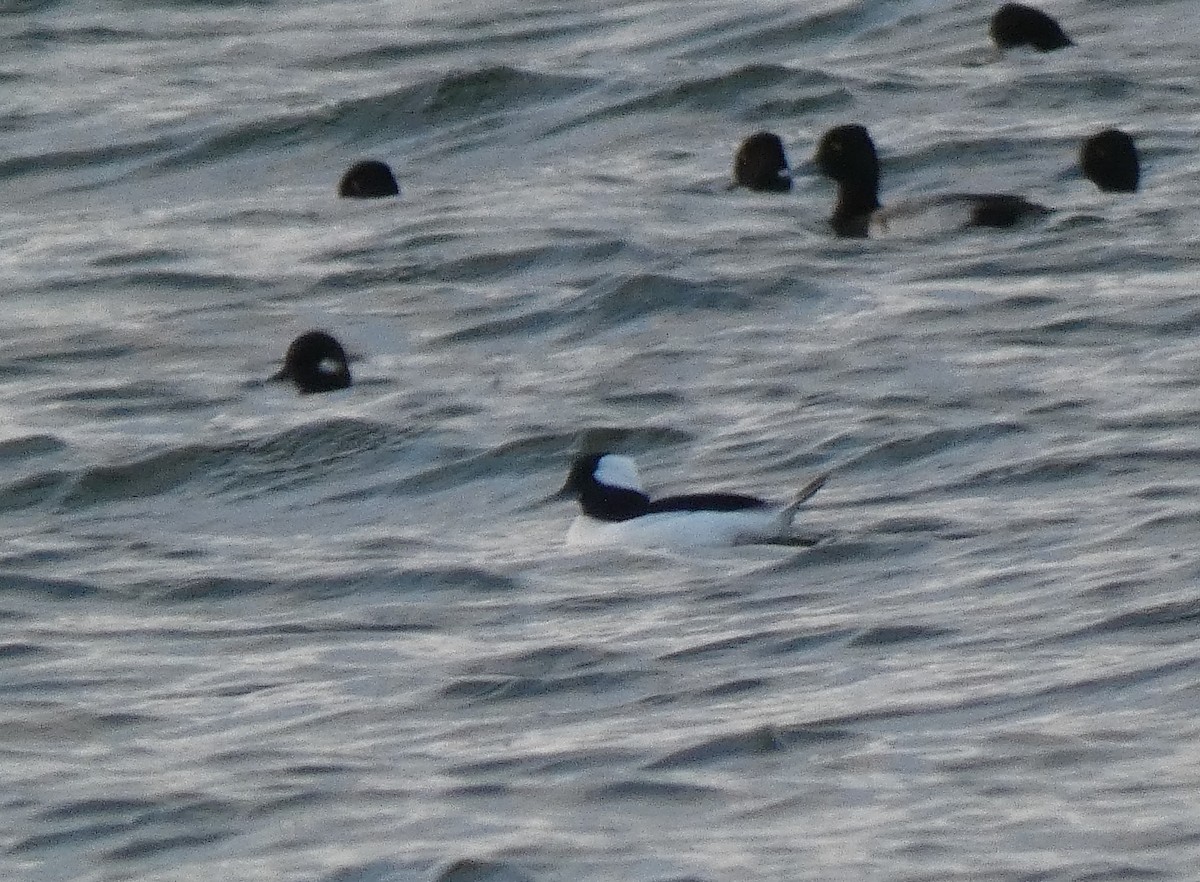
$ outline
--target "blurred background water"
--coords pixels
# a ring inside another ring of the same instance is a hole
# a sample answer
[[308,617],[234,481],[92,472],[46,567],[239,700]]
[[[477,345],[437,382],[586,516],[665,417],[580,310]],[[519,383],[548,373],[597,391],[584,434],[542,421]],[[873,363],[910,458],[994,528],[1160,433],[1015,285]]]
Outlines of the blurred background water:
[[[1053,55],[995,54],[986,37],[992,6],[962,0],[708,3],[126,2],[5,2],[0,20],[0,252],[7,320],[0,327],[0,869],[5,880],[548,880],[1194,880],[1200,857],[1198,554],[1200,168],[1197,17],[1191,1],[1047,4],[1078,45]],[[741,548],[689,553],[570,552],[562,543],[574,506],[549,500],[583,431],[636,458],[655,492],[724,488],[785,498],[819,469],[835,473],[799,520],[824,540],[813,549]],[[1056,209],[1024,229],[885,241],[835,240],[826,226],[834,188],[805,165],[822,130],[845,121],[869,125],[884,159],[884,200],[960,188],[1019,191]],[[353,389],[319,397],[264,383],[293,335],[316,326],[335,332],[355,355]],[[1108,125],[1132,132],[1144,156],[1142,192],[1101,194],[1076,171],[1078,142]],[[798,171],[794,192],[780,197],[726,189],[736,143],[759,128],[779,132]],[[340,172],[363,156],[391,163],[403,195],[369,203],[335,198]]]

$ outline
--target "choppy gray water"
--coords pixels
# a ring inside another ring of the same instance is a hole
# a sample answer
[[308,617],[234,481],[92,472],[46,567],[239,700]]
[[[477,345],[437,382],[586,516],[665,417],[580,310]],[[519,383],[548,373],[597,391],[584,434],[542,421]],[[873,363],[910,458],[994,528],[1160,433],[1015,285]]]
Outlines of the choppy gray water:
[[[1200,359],[1197,21],[1191,1],[1047,4],[1079,45],[1054,55],[996,58],[985,40],[990,4],[955,2],[497,4],[176,3],[9,2],[0,21],[1,258],[7,319],[0,328],[0,769],[0,877],[33,880],[643,880],[1194,880],[1200,860],[1200,557]],[[584,429],[635,455],[654,489],[728,488],[785,497],[819,469],[836,470],[800,520],[824,540],[813,549],[744,548],[693,554],[570,553],[561,543],[574,508],[549,500]],[[883,150],[885,198],[950,189],[1015,189],[1058,209],[1032,228],[903,241],[837,241],[826,228],[833,186],[803,172],[792,195],[766,196],[725,190],[736,142],[761,127],[779,131],[800,170],[825,127],[865,122]],[[335,331],[357,355],[353,390],[308,398],[263,382],[294,334],[314,326]],[[1100,194],[1073,169],[1080,138],[1112,124],[1133,132],[1143,153],[1145,189],[1132,197]],[[353,204],[333,197],[341,170],[364,155],[390,161],[404,189],[400,200]]]

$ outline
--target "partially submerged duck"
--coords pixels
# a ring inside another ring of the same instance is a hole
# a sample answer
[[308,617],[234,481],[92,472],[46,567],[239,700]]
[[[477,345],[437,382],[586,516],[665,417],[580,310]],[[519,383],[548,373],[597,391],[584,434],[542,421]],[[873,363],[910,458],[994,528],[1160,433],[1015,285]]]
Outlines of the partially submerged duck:
[[889,207],[882,207],[879,198],[880,167],[875,144],[864,125],[848,124],[829,129],[821,138],[813,160],[823,173],[838,185],[838,198],[830,222],[836,234],[845,237],[866,237],[872,235],[919,233],[975,227],[1011,227],[1027,219],[1047,214],[1049,210],[1020,196],[1005,194],[952,193],[903,201]]
[[1140,176],[1140,162],[1138,152],[1131,136],[1121,130],[1113,128],[1104,130],[1089,137],[1081,145],[1079,161],[1083,174],[1104,192],[1134,192],[1138,189]]
[[302,394],[321,393],[348,388],[352,383],[347,354],[341,344],[328,332],[313,330],[300,335],[292,341],[286,352],[282,368],[270,377],[268,381],[291,381]]
[[338,184],[338,196],[345,198],[357,198],[362,199],[395,196],[399,194],[399,187],[393,172],[387,164],[378,160],[363,160],[353,164],[343,175]]
[[788,192],[792,187],[792,177],[782,141],[775,133],[763,131],[754,134],[745,139],[739,147],[734,158],[734,184],[758,192]]

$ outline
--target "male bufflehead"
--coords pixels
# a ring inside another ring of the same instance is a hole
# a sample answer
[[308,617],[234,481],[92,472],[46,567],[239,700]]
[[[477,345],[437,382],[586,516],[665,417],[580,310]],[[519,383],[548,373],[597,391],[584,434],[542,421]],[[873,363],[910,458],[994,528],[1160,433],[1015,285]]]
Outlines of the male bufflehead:
[[291,380],[302,394],[319,393],[348,388],[352,382],[346,352],[339,342],[327,332],[313,330],[300,335],[288,347],[282,369],[270,377],[269,381]]
[[859,238],[890,233],[927,232],[975,227],[1010,227],[1027,218],[1046,214],[1050,210],[1016,195],[955,193],[905,201],[883,209],[878,199],[879,181],[879,163],[875,144],[863,125],[852,124],[833,127],[822,136],[813,160],[823,173],[838,184],[838,199],[830,223],[838,236]]
[[776,134],[764,131],[753,134],[744,140],[735,154],[734,165],[734,185],[762,192],[788,192],[792,186],[792,178],[782,141]]
[[340,179],[338,189],[339,196],[345,198],[358,198],[362,199],[395,196],[399,194],[399,188],[393,172],[387,164],[378,160],[362,160],[351,166]]
[[727,493],[704,493],[670,496],[652,501],[643,488],[633,459],[604,452],[576,457],[560,496],[577,497],[583,510],[569,528],[566,544],[580,546],[613,545],[644,548],[649,547],[730,546],[744,544],[799,544],[803,542],[790,530],[798,508],[821,488],[829,474],[822,474],[805,486],[791,503],[783,507],[756,497]]
[[989,33],[996,46],[1001,49],[1020,47],[1029,47],[1041,52],[1046,52],[1068,47],[1074,44],[1055,19],[1041,10],[1016,2],[1004,3],[989,22]]
[[1087,138],[1082,144],[1080,152],[1080,165],[1085,176],[1102,190],[1108,192],[1135,192],[1138,188],[1140,173],[1140,163],[1137,149],[1131,136],[1121,130],[1113,128],[1104,130]]

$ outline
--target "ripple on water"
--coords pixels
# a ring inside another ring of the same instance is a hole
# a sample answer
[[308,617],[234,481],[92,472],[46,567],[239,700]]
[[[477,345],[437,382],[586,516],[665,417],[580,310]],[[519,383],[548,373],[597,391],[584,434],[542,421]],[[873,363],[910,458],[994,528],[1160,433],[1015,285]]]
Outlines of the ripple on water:
[[638,803],[643,809],[652,805],[661,810],[692,811],[697,805],[710,800],[717,801],[728,800],[731,796],[729,789],[713,785],[645,777],[614,781],[587,788],[584,797],[589,800]]
[[675,750],[645,765],[646,770],[672,770],[689,768],[717,763],[751,759],[767,754],[789,752],[843,741],[854,736],[853,731],[844,727],[759,725],[745,730],[706,739],[693,745]]
[[586,644],[563,644],[540,647],[524,652],[484,659],[472,663],[465,674],[454,677],[440,691],[444,697],[460,699],[503,701],[555,695],[580,695],[607,696],[618,701],[623,687],[642,681],[653,674],[631,654],[605,650]]
[[507,862],[482,859],[466,858],[457,860],[439,872],[435,878],[435,882],[532,882],[531,877],[517,866]]
[[1189,599],[1152,605],[1112,616],[1076,632],[1072,636],[1081,636],[1118,633],[1148,629],[1167,629],[1183,626],[1191,627],[1200,617],[1200,599]]
[[[211,444],[187,444],[118,463],[89,464],[75,469],[57,469],[19,478],[0,488],[0,510],[17,510],[52,502],[68,511],[166,495],[194,484],[201,493],[242,495],[302,486],[316,474],[333,474],[340,468],[353,468],[360,457],[393,448],[404,441],[406,434],[392,427],[360,420],[339,419],[309,424],[259,440]],[[57,451],[57,445],[32,444],[32,450]]]
[[0,576],[0,583],[9,597],[26,597],[36,600],[78,600],[93,597],[101,593],[102,589],[88,582],[8,573]]
[[894,624],[874,627],[861,632],[848,642],[848,647],[885,647],[917,641],[929,640],[953,635],[958,633],[952,629],[935,626],[915,624]]
[[68,445],[62,440],[55,436],[46,434],[36,434],[11,438],[0,441],[0,463],[10,466],[13,462],[62,452],[68,449]]
[[[315,111],[310,109],[247,120],[243,118],[230,125],[213,126],[207,134],[185,142],[155,164],[160,169],[177,169],[234,159],[256,151],[275,152],[324,141],[333,133],[344,143],[377,142],[381,131],[403,132],[409,138],[428,132],[443,133],[446,127],[469,125],[472,130],[488,136],[495,133],[494,120],[532,105],[539,106],[580,93],[594,86],[589,78],[541,73],[501,65],[445,73],[403,88],[353,99],[330,102]],[[134,152],[144,154],[162,143],[155,142]],[[451,146],[463,143],[461,137],[443,141]]]
[[[690,662],[727,654],[732,651],[748,650],[759,656],[769,657],[821,649],[832,643],[843,641],[854,632],[847,629],[822,629],[807,633],[798,633],[793,629],[766,629],[713,639],[705,639],[691,645],[660,655],[662,661],[685,661]],[[780,604],[781,608],[791,610],[795,608],[795,598],[789,598]]]
[[159,795],[156,799],[120,798],[90,798],[64,804],[39,814],[34,820],[42,830],[21,837],[9,849],[14,854],[51,852],[65,845],[97,848],[106,860],[120,863],[133,862],[178,851],[185,853],[196,847],[218,842],[238,835],[238,820],[246,806],[240,801],[216,799],[195,792]]

